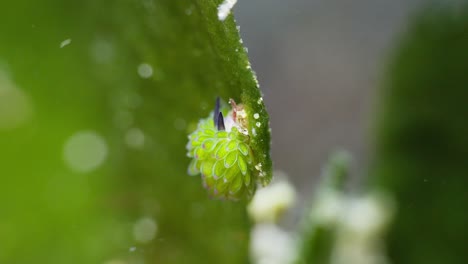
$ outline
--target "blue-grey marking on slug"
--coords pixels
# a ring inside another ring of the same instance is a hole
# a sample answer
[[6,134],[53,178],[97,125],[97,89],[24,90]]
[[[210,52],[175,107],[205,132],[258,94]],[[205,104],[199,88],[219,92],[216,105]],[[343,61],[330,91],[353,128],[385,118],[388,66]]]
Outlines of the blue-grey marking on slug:
[[217,120],[217,128],[220,132],[221,130],[224,131],[225,129],[225,127],[224,120],[222,112],[219,112]]
[[213,117],[214,124],[216,127],[218,123],[218,119],[220,111],[220,97],[217,97],[215,103],[215,107]]

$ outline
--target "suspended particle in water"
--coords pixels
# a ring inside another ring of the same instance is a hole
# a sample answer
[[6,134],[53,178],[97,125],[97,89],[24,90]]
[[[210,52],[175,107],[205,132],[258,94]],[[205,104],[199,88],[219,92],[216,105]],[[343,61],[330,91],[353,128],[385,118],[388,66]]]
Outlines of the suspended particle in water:
[[60,44],[60,48],[63,48],[68,45],[71,44],[71,40],[70,38],[68,39],[63,40]]

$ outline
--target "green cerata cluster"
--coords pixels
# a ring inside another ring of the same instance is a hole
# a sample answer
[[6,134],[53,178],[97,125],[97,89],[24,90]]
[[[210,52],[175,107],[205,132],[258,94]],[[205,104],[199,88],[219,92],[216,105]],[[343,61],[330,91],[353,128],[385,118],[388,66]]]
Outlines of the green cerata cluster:
[[237,200],[245,198],[251,198],[256,188],[256,183],[254,178],[253,163],[253,154],[249,144],[249,137],[246,127],[246,115],[242,105],[236,105],[231,99],[232,111],[226,105],[220,106],[219,97],[216,101],[215,111],[211,113],[209,117],[199,121],[197,129],[189,136],[189,141],[187,145],[188,156],[192,159],[189,166],[188,173],[193,176],[201,174],[203,185],[211,197],[220,199]]

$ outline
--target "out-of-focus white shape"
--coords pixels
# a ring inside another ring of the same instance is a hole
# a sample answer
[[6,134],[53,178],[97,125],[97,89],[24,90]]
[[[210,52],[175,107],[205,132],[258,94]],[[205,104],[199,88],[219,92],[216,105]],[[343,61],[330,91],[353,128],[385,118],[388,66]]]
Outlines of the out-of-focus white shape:
[[226,0],[218,6],[218,18],[220,21],[224,21],[227,17],[236,3],[238,1],[236,0]]
[[350,199],[347,205],[347,209],[342,219],[341,224],[346,231],[353,234],[351,236],[360,237],[364,239],[369,239],[377,235],[381,234],[383,230],[387,225],[393,214],[393,206],[389,199],[381,195],[372,194],[364,197]]
[[366,196],[357,198],[352,198],[347,202],[340,221],[337,232],[337,240],[332,251],[331,264],[385,264],[389,263],[385,256],[384,251],[383,236],[386,228],[392,217],[394,210],[394,206],[392,201],[388,197],[381,194],[371,194]]
[[7,130],[16,128],[26,123],[31,118],[32,114],[32,105],[30,100],[26,93],[20,89],[2,72],[0,72],[0,130]]
[[260,117],[258,113],[256,113],[253,115],[254,119],[259,119],[259,117]]
[[153,70],[152,66],[146,63],[143,63],[138,66],[138,70],[137,70],[140,77],[146,79],[150,78],[153,74]]
[[262,167],[262,164],[261,163],[257,163],[259,164],[255,165],[255,168],[260,171],[261,171]]
[[60,48],[62,48],[70,44],[71,44],[71,40],[70,38],[68,39],[63,40],[60,44]]
[[135,241],[139,242],[140,243],[147,243],[154,239],[157,233],[157,225],[154,219],[148,217],[144,217],[136,221],[133,227],[133,234]]
[[343,212],[344,207],[343,203],[344,199],[340,193],[336,191],[327,189],[321,191],[317,196],[315,204],[310,216],[314,221],[320,224],[328,226],[332,226],[338,223],[340,219]]
[[73,171],[83,173],[89,172],[99,167],[104,162],[107,157],[108,151],[107,145],[104,139],[94,131],[79,131],[71,136],[65,143],[64,148],[63,156],[66,163]]
[[272,224],[257,224],[251,231],[250,254],[253,263],[262,264],[277,264],[292,263],[295,253],[294,242],[290,234],[281,229],[277,226]]
[[250,217],[257,223],[264,222],[276,222],[282,214],[294,204],[296,200],[296,192],[293,186],[285,179],[279,179],[263,189],[259,189],[248,206],[248,212]]
[[125,142],[129,147],[138,149],[143,147],[145,142],[145,136],[143,132],[138,128],[132,128],[128,130],[125,135]]

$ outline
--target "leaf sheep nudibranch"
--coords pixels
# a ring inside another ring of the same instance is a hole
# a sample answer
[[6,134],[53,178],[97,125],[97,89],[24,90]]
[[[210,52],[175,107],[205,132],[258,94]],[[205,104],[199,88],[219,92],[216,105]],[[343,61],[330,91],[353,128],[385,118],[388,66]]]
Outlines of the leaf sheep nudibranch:
[[237,105],[231,98],[230,102],[232,109],[230,110],[226,104],[221,104],[220,99],[217,97],[215,109],[208,118],[202,119],[199,121],[197,129],[189,136],[189,141],[187,145],[188,157],[192,158],[188,171],[189,175],[196,175],[201,174],[203,185],[212,197],[221,199],[238,200],[244,198],[251,198],[256,188],[256,181],[258,172],[255,168],[255,162],[254,154],[249,144],[250,140],[248,129],[248,119],[243,105]]

